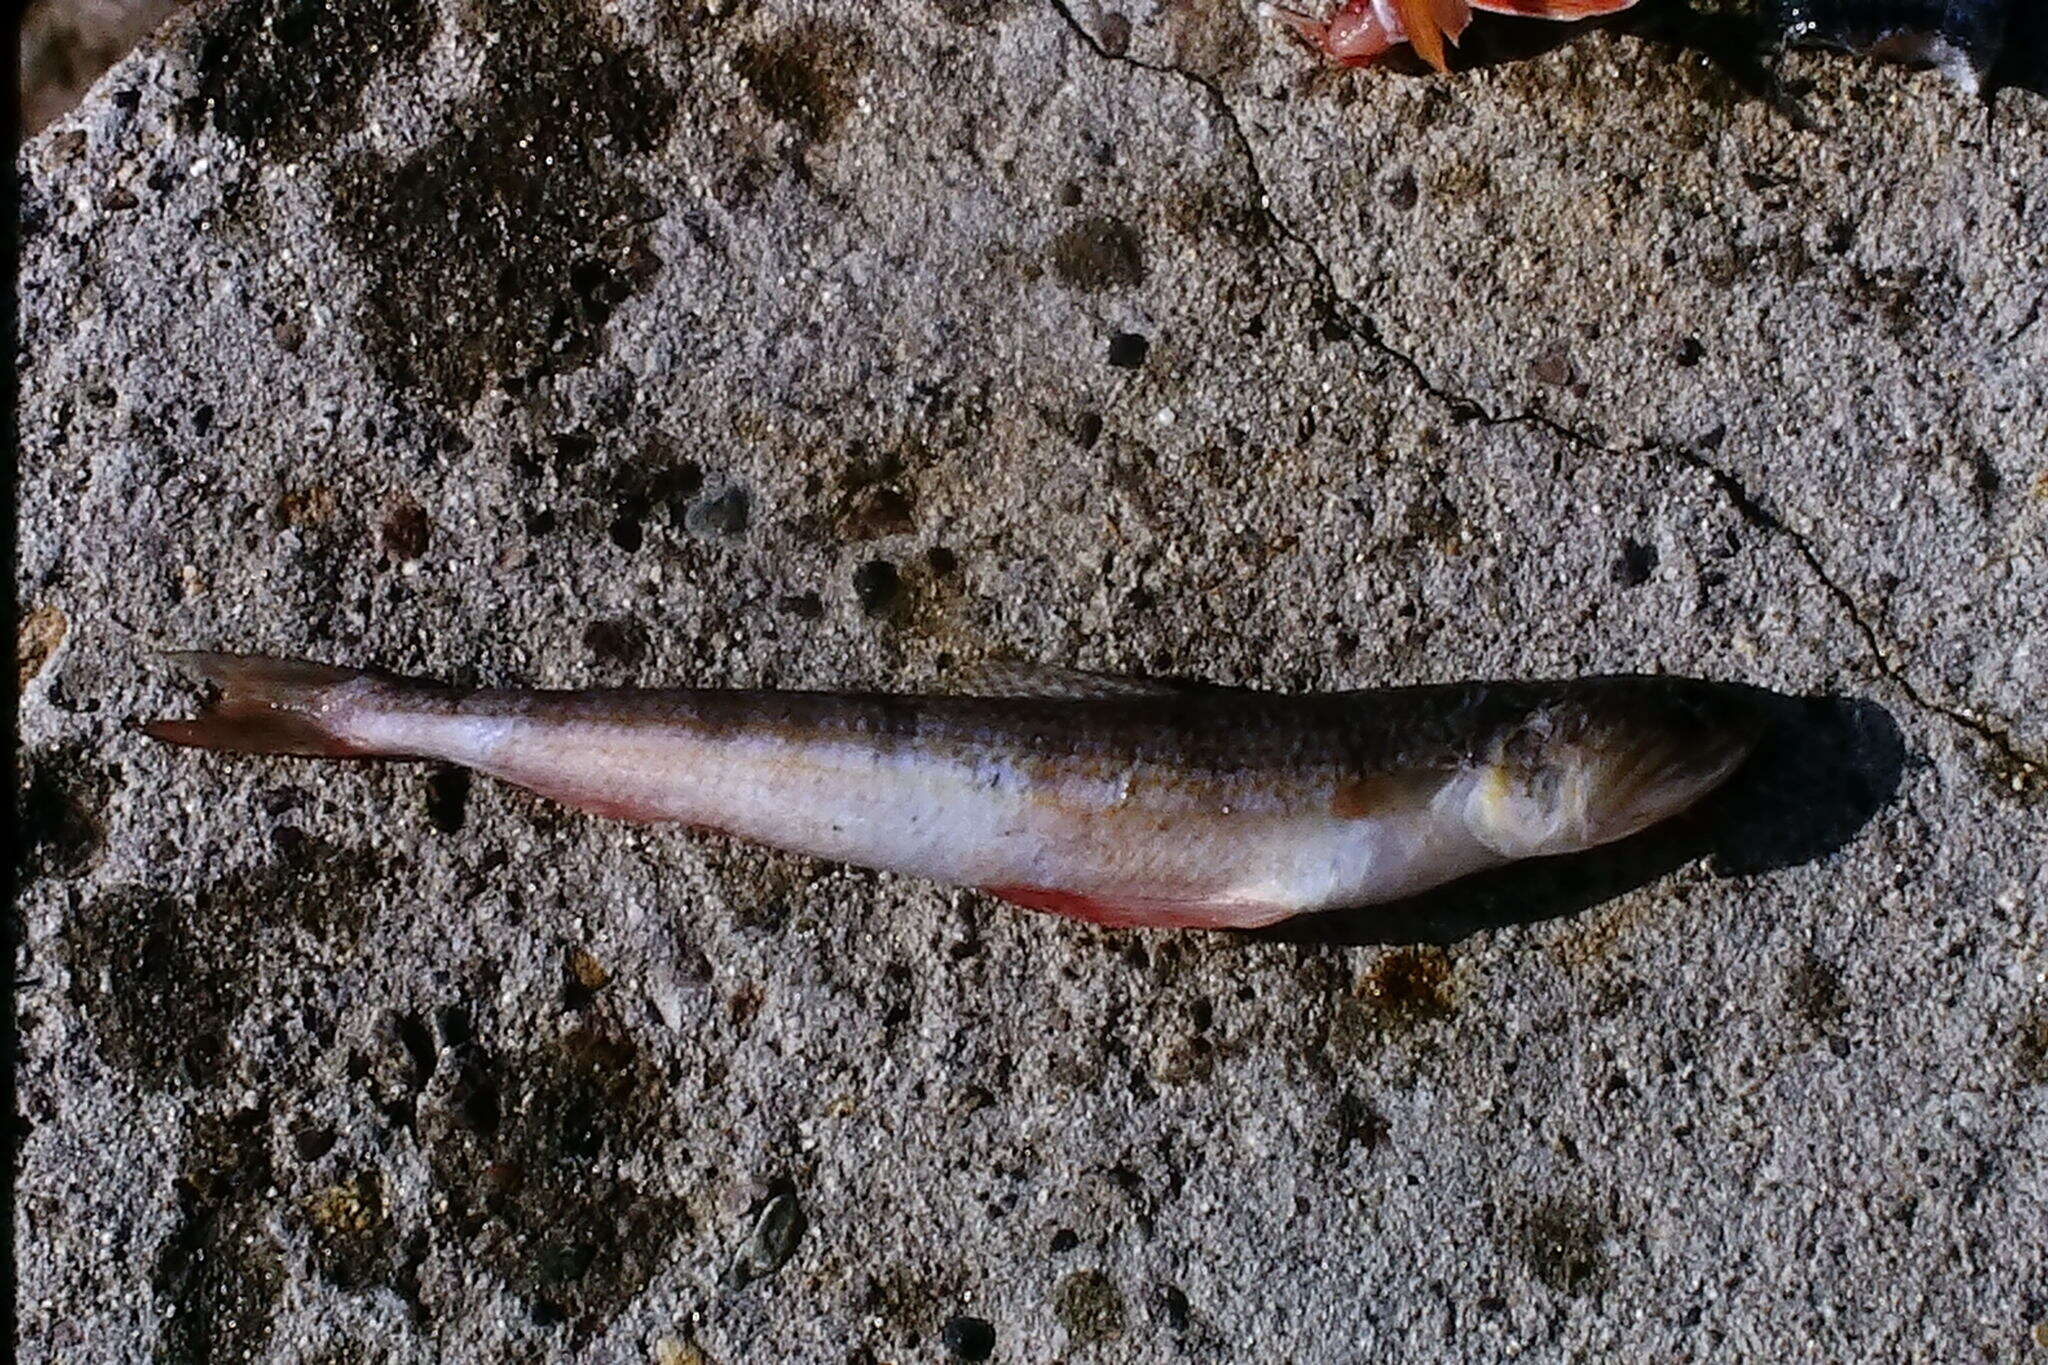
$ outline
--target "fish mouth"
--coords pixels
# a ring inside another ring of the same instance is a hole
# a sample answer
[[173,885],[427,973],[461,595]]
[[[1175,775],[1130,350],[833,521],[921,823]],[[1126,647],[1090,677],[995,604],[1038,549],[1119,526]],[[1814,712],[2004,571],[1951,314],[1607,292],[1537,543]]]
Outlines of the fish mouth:
[[1688,809],[1732,776],[1753,752],[1765,729],[1761,708],[1740,688],[1692,681],[1637,677],[1585,680],[1569,698],[1543,708],[1502,738],[1481,780],[1474,785],[1468,820],[1478,838],[1499,853],[1516,858],[1571,853],[1624,839]]
[[1690,743],[1633,746],[1619,753],[1603,756],[1588,766],[1589,777],[1581,828],[1584,846],[1591,847],[1624,839],[1684,812],[1723,784],[1746,761],[1757,745],[1757,733],[1732,732],[1702,736]]
[[1728,780],[1754,752],[1767,726],[1757,702],[1738,688],[1703,683],[1673,688],[1640,698],[1612,722],[1585,736],[1581,830],[1586,847],[1616,841],[1684,812]]

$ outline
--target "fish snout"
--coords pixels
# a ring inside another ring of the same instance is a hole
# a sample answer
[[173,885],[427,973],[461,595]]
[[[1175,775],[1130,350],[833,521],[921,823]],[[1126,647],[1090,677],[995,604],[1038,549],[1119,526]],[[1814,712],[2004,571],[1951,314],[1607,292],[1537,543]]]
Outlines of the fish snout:
[[1577,852],[1624,839],[1687,810],[1729,778],[1749,756],[1762,734],[1762,720],[1735,692],[1674,684],[1666,691],[1643,679],[1645,686],[1541,719],[1497,748],[1494,762],[1481,772],[1468,805],[1468,820],[1480,840],[1508,857],[1542,856]]
[[1624,839],[1687,810],[1730,777],[1754,749],[1757,735],[1747,730],[1726,729],[1666,738],[1657,742],[1590,753],[1584,761],[1584,803],[1580,819],[1580,847],[1589,848]]

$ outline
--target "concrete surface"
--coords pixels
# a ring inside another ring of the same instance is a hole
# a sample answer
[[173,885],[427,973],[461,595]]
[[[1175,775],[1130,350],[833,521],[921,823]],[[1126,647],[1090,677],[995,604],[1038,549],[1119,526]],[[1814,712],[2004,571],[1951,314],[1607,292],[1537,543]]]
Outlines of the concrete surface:
[[[2048,99],[2022,83],[1982,103],[1929,76],[1821,55],[1778,62],[1796,111],[1656,24],[1578,33],[1448,78],[1322,72],[1239,3],[619,4],[228,1],[179,19],[21,154],[21,818],[19,1299],[24,1359],[911,1361],[992,1346],[999,1360],[2005,1359],[2048,1354],[2048,536]],[[128,726],[194,700],[149,657],[168,645],[266,649],[472,680],[930,687],[987,654],[1294,688],[1643,669],[1742,679],[1789,699],[1779,765],[1665,854],[1544,870],[1304,941],[1102,932],[945,890],[683,835],[604,824],[437,771],[198,756],[151,747]]]

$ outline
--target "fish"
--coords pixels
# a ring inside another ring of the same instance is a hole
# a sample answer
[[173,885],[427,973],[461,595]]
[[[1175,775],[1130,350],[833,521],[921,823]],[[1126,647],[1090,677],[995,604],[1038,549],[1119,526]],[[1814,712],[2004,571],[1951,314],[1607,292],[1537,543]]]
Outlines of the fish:
[[1966,89],[1980,91],[2002,49],[2012,9],[2011,0],[1774,0],[1776,22],[1788,46],[1824,47],[1940,69]]
[[[2014,0],[1768,0],[1764,27],[1781,35],[1784,46],[1826,47],[1878,58],[1939,68],[1969,90],[1980,90],[2002,50]],[[1404,43],[1438,72],[1449,72],[1446,45],[1456,46],[1471,23],[1473,10],[1572,23],[1630,10],[1639,0],[1349,0],[1326,20],[1270,4],[1261,5],[1261,13],[1288,26],[1338,66],[1370,66]]]
[[963,693],[931,695],[697,688],[560,691],[464,687],[291,659],[187,651],[169,656],[219,690],[197,717],[148,721],[145,734],[175,745],[253,754],[428,760],[461,765],[581,810],[620,820],[675,823],[808,855],[982,890],[1014,904],[1112,926],[1251,929],[1295,916],[1401,900],[1486,868],[1610,844],[1683,812],[1725,781],[1749,755],[1760,733],[1757,709],[1740,687],[1696,680],[1627,675],[1544,682],[1483,681],[1346,692],[1288,694],[1018,665],[991,670]]
[[1474,10],[1570,23],[1630,10],[1639,0],[1349,0],[1326,21],[1269,3],[1261,6],[1262,13],[1290,27],[1337,65],[1350,67],[1371,66],[1404,42],[1429,65],[1441,73],[1449,72],[1446,43],[1455,47],[1470,24]]

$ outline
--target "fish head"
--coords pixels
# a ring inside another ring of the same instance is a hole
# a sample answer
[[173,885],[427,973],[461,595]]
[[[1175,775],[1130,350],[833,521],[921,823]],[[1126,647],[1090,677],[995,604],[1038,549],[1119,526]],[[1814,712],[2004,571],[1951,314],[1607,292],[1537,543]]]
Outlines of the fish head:
[[1734,774],[1751,752],[1762,732],[1761,718],[1738,690],[1687,680],[1646,678],[1588,679],[1536,704],[1500,730],[1467,777],[1465,817],[1472,834],[1497,853],[1512,858],[1574,853],[1626,838],[1687,809]]

